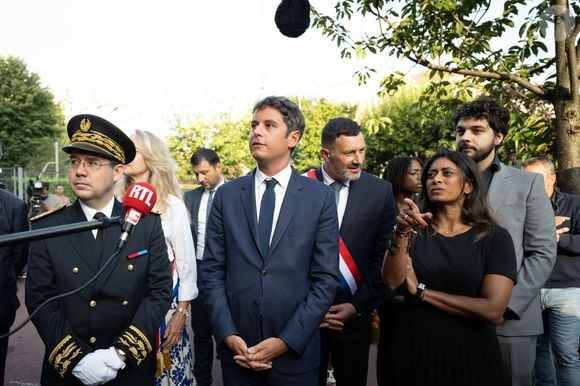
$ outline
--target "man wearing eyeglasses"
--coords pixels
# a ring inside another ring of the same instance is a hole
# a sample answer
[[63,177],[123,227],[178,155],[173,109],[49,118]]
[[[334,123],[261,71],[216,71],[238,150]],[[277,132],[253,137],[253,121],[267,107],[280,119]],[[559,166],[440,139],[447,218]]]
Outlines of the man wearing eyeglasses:
[[[117,256],[105,268],[105,263],[114,252],[121,233],[120,226],[78,233],[32,242],[30,246],[28,273],[26,284],[26,304],[30,314],[39,309],[36,315],[32,319],[46,347],[41,379],[41,385],[98,385],[153,385],[156,366],[155,350],[157,330],[170,305],[172,284],[165,242],[159,216],[152,214],[141,219]],[[85,221],[102,216],[125,216],[122,204],[114,198],[114,183],[122,176],[123,165],[132,161],[135,156],[135,148],[132,142],[122,131],[106,120],[92,115],[80,115],[72,118],[68,125],[70,144],[62,149],[71,156],[67,161],[70,185],[77,199],[72,205],[45,215],[32,222],[34,228],[43,228]],[[49,303],[43,308],[38,308],[45,300],[79,288],[95,276],[99,277],[84,290]],[[102,274],[96,275],[103,268]]]

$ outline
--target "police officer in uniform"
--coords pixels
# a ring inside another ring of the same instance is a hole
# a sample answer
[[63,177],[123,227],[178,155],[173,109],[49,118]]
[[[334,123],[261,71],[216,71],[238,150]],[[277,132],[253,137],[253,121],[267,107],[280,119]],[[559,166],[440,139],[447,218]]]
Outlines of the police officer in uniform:
[[[169,262],[159,216],[152,214],[141,219],[119,253],[92,284],[82,291],[49,303],[34,316],[33,321],[46,347],[41,380],[41,385],[79,385],[83,384],[132,385],[153,385],[156,362],[155,358],[156,332],[170,305],[172,285]],[[132,142],[122,131],[106,120],[92,115],[77,115],[70,120],[67,127],[70,144],[62,149],[71,156],[68,161],[70,185],[77,199],[72,205],[47,214],[33,221],[33,228],[37,229],[91,220],[103,214],[107,216],[124,216],[123,205],[115,199],[113,192],[114,183],[121,177],[123,164],[131,162],[135,156],[135,148]],[[29,313],[34,312],[46,299],[76,289],[90,280],[114,252],[121,233],[119,225],[104,230],[83,232],[32,242],[30,246],[28,273],[26,284],[26,303]]]

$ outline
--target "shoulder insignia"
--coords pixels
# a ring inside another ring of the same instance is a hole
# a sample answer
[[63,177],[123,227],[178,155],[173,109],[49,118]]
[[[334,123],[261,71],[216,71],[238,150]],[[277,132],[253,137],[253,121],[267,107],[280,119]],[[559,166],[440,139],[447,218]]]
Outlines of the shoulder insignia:
[[66,205],[62,204],[60,204],[55,208],[51,210],[41,213],[31,218],[30,217],[30,221],[34,221],[47,216],[54,213],[61,211],[62,209],[66,208]]

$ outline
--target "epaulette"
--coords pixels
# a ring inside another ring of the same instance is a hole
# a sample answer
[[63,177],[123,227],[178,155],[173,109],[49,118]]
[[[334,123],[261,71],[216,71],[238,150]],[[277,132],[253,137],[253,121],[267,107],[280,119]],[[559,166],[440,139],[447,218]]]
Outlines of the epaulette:
[[47,216],[54,213],[58,212],[67,207],[65,206],[67,205],[61,204],[59,205],[53,209],[39,214],[31,218],[30,217],[30,221],[34,221]]

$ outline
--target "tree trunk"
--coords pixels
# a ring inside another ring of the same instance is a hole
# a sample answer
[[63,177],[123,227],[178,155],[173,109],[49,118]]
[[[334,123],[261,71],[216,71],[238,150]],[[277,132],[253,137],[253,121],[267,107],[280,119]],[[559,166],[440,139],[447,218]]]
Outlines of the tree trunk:
[[556,145],[558,166],[558,185],[563,192],[580,195],[580,106],[571,100],[560,100],[554,102],[556,117],[556,128],[557,132]]

